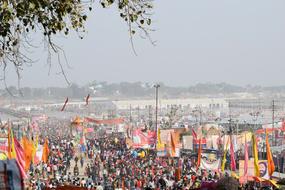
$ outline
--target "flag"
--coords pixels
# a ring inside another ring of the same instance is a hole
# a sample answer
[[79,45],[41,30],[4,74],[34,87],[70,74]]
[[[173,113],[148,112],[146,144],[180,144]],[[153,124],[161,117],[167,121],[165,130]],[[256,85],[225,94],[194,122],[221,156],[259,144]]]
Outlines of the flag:
[[158,144],[161,144],[161,136],[160,138],[161,132],[159,127],[158,129],[157,136],[157,140]]
[[35,163],[35,160],[36,152],[38,148],[38,136],[37,134],[36,138],[33,143],[33,149],[32,162]]
[[267,154],[268,170],[269,176],[271,176],[275,170],[275,167],[271,152],[270,144],[269,143],[267,129],[266,130],[266,150]]
[[172,156],[175,156],[176,152],[175,150],[176,148],[175,142],[174,135],[175,134],[171,133],[171,144]]
[[64,110],[68,102],[68,97],[67,97],[63,106],[61,110],[61,111],[65,111]]
[[177,181],[180,181],[181,179],[181,169],[179,168],[175,168],[175,177]]
[[198,153],[197,166],[198,168],[200,166],[201,160],[202,148],[201,137],[199,140],[199,148]]
[[16,158],[16,155],[14,141],[13,133],[12,129],[8,129],[8,158],[11,159]]
[[8,157],[10,160],[12,156],[11,153],[11,133],[9,127],[8,130],[8,148],[7,151]]
[[193,128],[192,129],[192,135],[194,140],[197,140],[197,135]]
[[125,179],[126,178],[122,177],[122,190],[125,190]]
[[85,101],[86,101],[86,107],[89,103],[90,94],[88,94]]
[[159,149],[164,147],[161,141],[161,133],[160,128],[158,128],[157,135],[157,149]]
[[33,142],[29,140],[25,135],[22,139],[23,144],[22,142],[24,153],[25,167],[25,171],[28,171],[30,169],[30,165],[33,159],[34,146]]
[[253,148],[254,164],[254,173],[256,177],[259,177],[259,172],[258,157],[258,152],[257,147],[256,138],[253,132],[252,137]]
[[14,144],[14,146],[16,154],[16,160],[19,167],[19,168],[21,175],[22,178],[26,178],[27,177],[26,175],[25,168],[25,164],[24,151],[21,145],[15,137],[13,138]]
[[248,148],[246,136],[245,134],[245,149],[244,147],[245,151],[244,166],[244,176],[247,176],[248,174]]
[[83,129],[82,137],[80,139],[81,150],[82,152],[86,152],[89,151],[85,148],[87,148],[86,138],[85,135],[85,129]]
[[48,141],[48,140],[46,137],[43,149],[42,160],[44,163],[47,163],[49,154]]
[[231,140],[230,145],[230,152],[231,166],[231,170],[234,171],[236,170],[236,164],[234,151],[233,140],[231,135],[230,138],[230,142]]
[[222,159],[222,164],[221,169],[223,173],[225,169],[226,160],[226,156],[228,148],[230,138],[229,137],[226,145],[226,149],[224,150],[223,161]]

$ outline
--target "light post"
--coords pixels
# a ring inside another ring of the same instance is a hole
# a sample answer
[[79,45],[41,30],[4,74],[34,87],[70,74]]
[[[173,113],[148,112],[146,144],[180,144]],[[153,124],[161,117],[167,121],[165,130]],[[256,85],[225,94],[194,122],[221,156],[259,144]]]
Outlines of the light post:
[[155,148],[156,150],[157,142],[157,138],[158,124],[158,89],[160,86],[161,85],[158,84],[154,85],[155,91],[156,107],[155,122],[156,125],[154,126],[156,127],[155,129],[156,135]]

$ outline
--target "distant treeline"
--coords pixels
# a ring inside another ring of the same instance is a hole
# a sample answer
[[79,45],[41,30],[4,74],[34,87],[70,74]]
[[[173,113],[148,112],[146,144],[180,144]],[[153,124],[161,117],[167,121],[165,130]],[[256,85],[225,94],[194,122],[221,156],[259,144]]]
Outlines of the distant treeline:
[[[58,87],[40,88],[36,88],[24,87],[19,90],[13,86],[1,90],[1,97],[11,97],[11,93],[15,97],[20,97],[26,99],[45,98],[51,99],[55,99],[64,97],[68,97],[76,99],[82,99],[89,94],[94,97],[108,97],[121,99],[124,98],[154,98],[154,91],[153,84],[149,83],[137,82],[132,83],[128,82],[115,83],[99,82],[96,81],[83,86],[80,86],[76,84],[72,84],[68,87]],[[173,87],[160,83],[160,90],[159,88],[160,97],[167,98],[177,98],[209,96],[223,96],[228,94],[241,93],[246,93],[259,94],[259,93],[271,95],[274,94],[285,94],[285,86],[268,87],[256,86],[252,86],[250,85],[242,87],[225,83],[220,83],[216,84],[210,83],[200,83],[192,86],[186,87]]]

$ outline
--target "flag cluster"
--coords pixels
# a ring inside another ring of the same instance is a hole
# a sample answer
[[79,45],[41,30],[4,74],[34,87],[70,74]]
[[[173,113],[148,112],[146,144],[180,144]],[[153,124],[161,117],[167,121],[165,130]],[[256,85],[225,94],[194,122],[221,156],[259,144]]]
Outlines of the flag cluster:
[[[31,163],[34,163],[38,146],[38,137],[36,137],[35,141],[32,140],[25,136],[22,138],[21,143],[18,141],[16,137],[14,137],[12,128],[11,130],[10,128],[8,131],[8,152],[7,150],[8,159],[15,159],[19,167],[19,168],[22,178],[26,178],[27,177],[27,173],[30,169]],[[49,154],[48,142],[47,138],[44,144],[42,156],[41,160],[45,163],[47,163]]]

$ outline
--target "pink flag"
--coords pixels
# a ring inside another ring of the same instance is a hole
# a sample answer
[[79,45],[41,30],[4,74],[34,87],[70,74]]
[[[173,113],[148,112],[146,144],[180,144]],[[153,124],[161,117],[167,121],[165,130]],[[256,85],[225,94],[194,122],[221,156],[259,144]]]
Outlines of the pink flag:
[[236,170],[236,164],[235,160],[234,149],[233,144],[232,137],[230,137],[231,142],[230,145],[230,152],[231,166],[231,170],[234,171]]
[[246,134],[245,137],[245,151],[244,166],[244,176],[247,176],[248,174],[248,147],[246,138]]
[[16,156],[17,156],[16,160],[20,170],[22,178],[26,179],[24,178],[28,177],[26,175],[25,169],[25,166],[24,151],[22,147],[16,138],[14,136],[14,141]]

